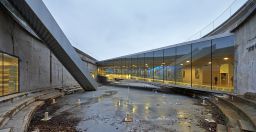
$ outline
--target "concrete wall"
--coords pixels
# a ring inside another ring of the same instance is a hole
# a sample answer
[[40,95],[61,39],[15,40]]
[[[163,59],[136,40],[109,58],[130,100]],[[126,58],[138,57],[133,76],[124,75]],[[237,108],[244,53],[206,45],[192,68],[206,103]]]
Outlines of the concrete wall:
[[[242,25],[234,32],[236,37],[235,38],[236,51],[235,52],[236,62],[235,60],[236,65],[235,72],[236,76],[235,85],[235,91],[239,94],[243,94],[247,92],[252,92],[256,93],[256,43],[256,16],[255,14],[251,17]],[[254,50],[248,51],[248,48],[253,46],[254,44]]]
[[35,38],[31,35],[19,25],[7,14],[0,8],[0,51],[19,57],[20,63],[20,67],[19,71],[20,75],[19,77],[20,81],[20,91],[25,91],[37,89],[50,88],[48,87],[63,86],[76,85],[78,84],[71,75],[65,68],[51,52],[46,45],[39,40]]

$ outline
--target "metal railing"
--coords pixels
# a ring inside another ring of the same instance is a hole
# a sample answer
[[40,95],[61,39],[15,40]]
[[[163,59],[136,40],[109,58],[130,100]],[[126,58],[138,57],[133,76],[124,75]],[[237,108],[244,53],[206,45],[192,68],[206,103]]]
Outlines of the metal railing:
[[209,33],[219,26],[224,22],[230,18],[245,2],[246,4],[246,1],[242,0],[234,0],[228,8],[224,10],[221,14],[212,21],[197,32],[189,37],[186,41],[187,41],[195,40],[201,38]]

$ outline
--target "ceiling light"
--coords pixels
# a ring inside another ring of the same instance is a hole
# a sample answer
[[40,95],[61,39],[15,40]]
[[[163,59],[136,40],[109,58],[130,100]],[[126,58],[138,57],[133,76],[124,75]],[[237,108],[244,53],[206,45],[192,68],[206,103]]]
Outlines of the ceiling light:
[[227,60],[230,58],[226,57],[222,59]]
[[186,62],[189,63],[191,61],[187,60]]
[[183,64],[179,64],[182,66],[183,66]]

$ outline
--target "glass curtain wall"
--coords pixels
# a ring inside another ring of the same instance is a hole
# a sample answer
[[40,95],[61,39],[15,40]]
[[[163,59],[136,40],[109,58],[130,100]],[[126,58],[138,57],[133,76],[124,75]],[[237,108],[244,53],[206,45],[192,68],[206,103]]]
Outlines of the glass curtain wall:
[[0,90],[0,96],[7,95],[11,94],[16,93],[19,91],[19,80],[18,75],[19,77],[19,70],[18,72],[19,67],[19,63],[18,58],[6,54],[0,53],[0,65],[1,63],[0,70],[0,79],[1,83]]
[[158,50],[160,51],[155,51],[154,54],[154,81],[157,82],[163,82],[164,72],[164,59],[163,54],[164,56],[163,50]]
[[231,37],[220,38],[213,40],[212,41],[212,89],[217,90],[223,91],[227,91],[232,92],[233,90],[234,84],[233,79],[234,79],[233,75],[234,67],[234,40],[233,36],[229,36]]
[[175,67],[176,53],[176,49],[174,46],[173,48],[169,48],[164,50],[164,73],[165,71],[164,76],[164,82],[170,84],[175,84]]
[[126,76],[126,63],[125,58],[121,58],[121,78],[123,79],[127,79]]
[[107,61],[111,64],[104,62],[104,69],[109,69],[106,73],[111,73],[116,76],[122,74],[125,79],[130,79],[143,80],[151,82],[157,82],[176,85],[177,86],[188,87],[192,87],[195,89],[202,89],[222,91],[233,92],[234,86],[234,72],[234,36],[228,36],[220,38],[183,45],[167,48],[162,50],[150,51],[142,54],[132,55],[128,57],[124,57],[123,59],[116,59],[112,61]]
[[133,56],[131,57],[132,63],[132,71],[131,78],[134,79],[138,79],[136,78],[137,76],[137,56]]
[[191,87],[191,44],[187,44],[189,45],[178,46],[176,49],[176,80],[176,84],[179,85]]
[[205,42],[193,43],[192,46],[192,87],[198,88],[202,88],[211,89],[211,63],[212,65],[211,58],[211,41],[203,41]]
[[153,81],[154,71],[154,53],[152,52],[147,52],[149,53],[145,53],[145,80],[149,82],[152,82]]
[[138,64],[138,75],[137,76],[139,80],[144,80],[145,73],[144,72],[144,65],[145,67],[144,60],[144,54],[140,54],[136,57],[139,57],[137,58]]
[[126,61],[127,75],[127,79],[130,79],[131,77],[131,68],[132,70],[131,63],[131,58],[129,55],[127,58],[126,56]]

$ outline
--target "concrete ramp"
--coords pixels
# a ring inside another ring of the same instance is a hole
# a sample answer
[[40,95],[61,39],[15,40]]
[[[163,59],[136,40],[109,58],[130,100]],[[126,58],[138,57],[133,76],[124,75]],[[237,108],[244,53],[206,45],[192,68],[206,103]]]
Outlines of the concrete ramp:
[[97,86],[97,85],[96,81],[92,78],[87,69],[78,55],[65,35],[45,5],[42,0],[3,0],[1,1],[6,1],[10,3],[14,8],[18,12],[19,12],[28,25],[31,27],[38,36],[49,48],[59,60],[71,74],[75,79],[82,87],[85,90],[95,90]]

